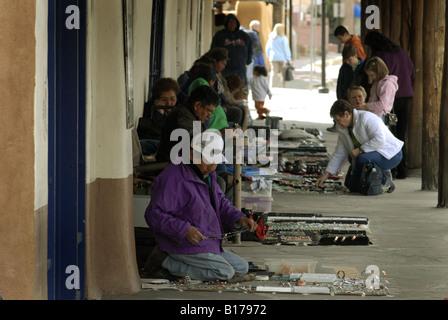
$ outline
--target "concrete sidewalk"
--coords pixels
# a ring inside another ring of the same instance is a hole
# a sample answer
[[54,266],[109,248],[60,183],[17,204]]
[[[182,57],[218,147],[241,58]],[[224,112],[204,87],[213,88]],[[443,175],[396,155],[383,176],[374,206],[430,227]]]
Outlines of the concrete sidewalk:
[[[446,233],[448,222],[448,215],[445,209],[436,209],[437,193],[419,191],[420,179],[416,173],[411,178],[396,181],[396,189],[394,193],[373,197],[366,197],[358,195],[316,195],[274,193],[273,212],[290,213],[318,213],[329,216],[368,217],[370,230],[369,237],[372,244],[367,246],[275,246],[243,241],[241,245],[225,244],[227,249],[258,265],[263,265],[266,258],[273,259],[311,259],[317,261],[315,273],[337,273],[340,269],[347,273],[360,275],[369,265],[376,265],[387,274],[390,294],[386,296],[328,295],[276,294],[269,293],[213,292],[182,292],[167,290],[143,290],[137,294],[108,296],[103,299],[138,300],[176,299],[187,300],[343,300],[349,299],[376,300],[441,300],[448,297],[448,237]],[[257,281],[249,283],[256,286],[278,286],[278,282]]]
[[[448,211],[436,208],[437,202],[437,192],[420,191],[421,187],[420,172],[412,171],[410,177],[404,180],[395,180],[396,189],[393,193],[369,197],[352,194],[296,194],[273,192],[272,212],[283,213],[314,213],[329,216],[365,217],[369,219],[369,237],[372,244],[368,246],[277,246],[243,241],[241,245],[230,243],[224,244],[227,249],[258,265],[263,265],[266,259],[311,259],[317,261],[315,273],[336,273],[339,269],[352,274],[360,274],[370,265],[377,265],[381,270],[386,272],[390,292],[388,296],[330,295],[274,294],[270,293],[212,292],[181,292],[169,290],[144,290],[134,295],[115,295],[104,297],[105,300],[164,300],[168,299],[193,300],[360,300],[441,300],[448,297],[448,236],[446,232],[448,225]],[[327,146],[335,146],[336,134],[328,133],[323,135],[327,140]],[[327,124],[303,122],[298,124],[313,126],[324,131]],[[259,281],[250,284],[257,286],[267,286],[266,282]],[[270,285],[277,286],[278,282],[269,281]]]
[[[394,181],[396,188],[393,193],[369,197],[350,194],[296,194],[273,192],[272,212],[291,213],[313,213],[331,216],[365,217],[369,219],[369,237],[372,244],[368,246],[277,246],[243,241],[241,245],[226,242],[225,247],[257,265],[264,264],[265,259],[308,258],[317,261],[315,273],[335,273],[339,270],[343,270],[347,273],[361,274],[369,265],[376,265],[387,274],[388,286],[390,294],[386,296],[332,295],[275,294],[269,293],[216,292],[159,290],[146,290],[130,295],[106,295],[103,300],[310,300],[442,300],[448,297],[448,211],[444,209],[437,209],[437,192],[421,191],[421,180],[419,171],[415,169],[407,179]],[[336,97],[333,79],[339,68],[337,64],[327,68],[330,91],[327,95],[318,93],[317,87],[309,88],[302,87],[308,79],[300,79],[300,71],[307,66],[297,69],[297,79],[288,83],[288,89],[274,88],[272,100],[266,101],[266,105],[271,111],[271,116],[278,116],[284,118],[280,123],[280,130],[292,121],[303,127],[317,128],[322,131],[328,151],[332,154],[338,134],[327,132],[326,128],[333,124],[328,112]],[[249,104],[252,116],[256,117],[255,109]],[[267,284],[261,280],[253,284],[263,286]]]

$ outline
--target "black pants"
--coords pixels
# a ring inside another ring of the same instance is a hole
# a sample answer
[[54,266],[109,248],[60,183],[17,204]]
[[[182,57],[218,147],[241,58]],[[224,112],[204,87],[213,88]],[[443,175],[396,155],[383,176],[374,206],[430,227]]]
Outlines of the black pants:
[[403,155],[402,161],[400,163],[392,172],[396,178],[405,178],[408,174],[407,160],[406,151],[406,137],[408,129],[409,120],[409,116],[412,104],[413,97],[404,97],[402,98],[395,98],[394,105],[393,107],[398,119],[398,122],[396,126],[391,127],[391,132],[399,139],[405,143],[402,149]]

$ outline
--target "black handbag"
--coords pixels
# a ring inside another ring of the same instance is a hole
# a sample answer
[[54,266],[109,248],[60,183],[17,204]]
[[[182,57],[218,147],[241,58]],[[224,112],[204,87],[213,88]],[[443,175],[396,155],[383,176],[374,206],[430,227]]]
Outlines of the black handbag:
[[293,76],[294,67],[290,66],[288,66],[285,71],[285,81],[289,81],[294,80],[294,74]]
[[385,114],[385,124],[388,126],[396,126],[398,122],[398,118],[396,114],[394,113],[393,108],[390,113]]

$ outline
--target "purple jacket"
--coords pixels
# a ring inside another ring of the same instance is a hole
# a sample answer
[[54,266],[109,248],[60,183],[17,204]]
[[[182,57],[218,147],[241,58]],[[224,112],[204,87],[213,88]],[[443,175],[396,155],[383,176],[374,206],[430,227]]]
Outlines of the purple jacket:
[[410,58],[403,49],[397,53],[388,52],[382,51],[377,51],[372,54],[379,57],[385,62],[389,69],[389,74],[394,75],[398,77],[398,82],[399,88],[396,94],[395,98],[413,97],[414,93],[413,88],[415,80],[415,73],[414,66]]
[[217,177],[215,172],[211,173],[212,187],[212,192],[215,202],[216,212],[210,202],[209,189],[207,184],[199,179],[194,171],[188,165],[182,164],[177,165],[171,164],[156,178],[152,187],[151,200],[146,210],[145,215],[146,222],[150,227],[161,250],[169,253],[184,254],[213,253],[218,254],[222,252],[221,239],[208,239],[202,240],[197,244],[192,244],[185,238],[190,226],[194,226],[205,236],[214,236],[224,234],[221,223],[226,224],[232,231],[237,220],[245,215],[234,207],[225,196],[216,181]]

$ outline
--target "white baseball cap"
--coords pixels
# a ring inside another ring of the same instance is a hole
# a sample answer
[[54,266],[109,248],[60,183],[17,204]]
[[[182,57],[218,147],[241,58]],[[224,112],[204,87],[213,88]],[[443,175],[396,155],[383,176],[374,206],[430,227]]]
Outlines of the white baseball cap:
[[228,160],[224,157],[223,153],[224,147],[224,142],[219,131],[215,130],[205,130],[202,134],[198,134],[193,137],[191,144],[192,149],[201,154],[203,159],[205,163],[210,164],[215,164],[228,163]]

